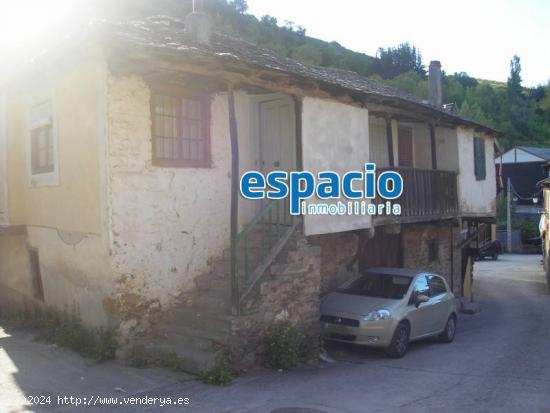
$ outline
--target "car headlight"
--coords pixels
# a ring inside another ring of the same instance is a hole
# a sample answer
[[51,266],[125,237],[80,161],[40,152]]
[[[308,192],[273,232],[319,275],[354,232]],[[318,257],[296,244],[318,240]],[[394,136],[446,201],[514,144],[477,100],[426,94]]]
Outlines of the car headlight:
[[364,321],[368,321],[385,320],[391,318],[391,314],[389,310],[384,309],[380,309],[371,312],[364,317],[363,319]]

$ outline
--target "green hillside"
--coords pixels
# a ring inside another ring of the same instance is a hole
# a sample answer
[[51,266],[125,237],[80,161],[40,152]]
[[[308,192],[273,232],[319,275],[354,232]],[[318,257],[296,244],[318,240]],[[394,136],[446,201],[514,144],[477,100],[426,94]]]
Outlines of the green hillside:
[[[257,45],[271,49],[281,55],[309,64],[347,69],[378,80],[420,97],[427,98],[428,90],[425,66],[420,51],[408,43],[385,49],[379,49],[376,57],[352,51],[335,42],[328,42],[307,36],[307,29],[290,22],[280,22],[272,16],[264,16],[260,19],[247,13],[246,0],[202,0],[201,7],[212,16],[214,27],[229,34],[241,37]],[[536,146],[550,146],[550,83],[536,88],[523,88],[521,82],[521,68],[519,56],[511,56],[510,75],[507,83],[472,78],[466,73],[443,74],[443,103],[454,103],[457,111],[464,116],[488,125],[503,132],[506,137],[500,142],[506,148],[520,144]],[[182,18],[191,11],[191,0],[121,0],[114,2],[104,0],[103,17],[136,18],[154,14],[164,14]]]

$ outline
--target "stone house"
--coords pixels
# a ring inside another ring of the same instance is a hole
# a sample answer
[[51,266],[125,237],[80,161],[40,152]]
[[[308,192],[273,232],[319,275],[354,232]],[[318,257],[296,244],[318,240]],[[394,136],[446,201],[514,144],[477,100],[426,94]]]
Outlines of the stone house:
[[[458,296],[461,291],[460,231],[464,224],[495,220],[494,150],[498,132],[442,109],[439,65],[436,61],[431,66],[432,95],[431,104],[348,71],[304,65],[237,39],[210,32],[195,13],[185,23],[166,17],[152,17],[143,21],[93,24],[86,32],[44,55],[2,85],[0,107],[0,301],[3,309],[28,309],[45,305],[61,308],[76,307],[86,325],[108,325],[117,329],[122,357],[138,345],[151,352],[176,351],[194,372],[212,365],[219,350],[229,348],[236,360],[252,360],[261,347],[261,333],[272,321],[287,318],[315,330],[318,324],[320,295],[336,285],[348,269],[379,265],[429,268],[445,276]],[[252,202],[238,195],[238,177],[247,170],[304,169],[312,172],[360,170],[368,160],[380,168],[400,171],[405,181],[401,216],[290,216],[283,202]]]

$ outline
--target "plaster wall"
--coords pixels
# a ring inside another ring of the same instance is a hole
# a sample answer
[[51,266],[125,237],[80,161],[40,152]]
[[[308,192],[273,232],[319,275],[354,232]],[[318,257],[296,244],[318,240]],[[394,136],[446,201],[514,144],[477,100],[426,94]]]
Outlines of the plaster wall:
[[[110,319],[104,300],[112,293],[114,284],[110,273],[108,244],[105,237],[104,188],[102,165],[105,139],[103,98],[104,94],[104,60],[97,49],[85,47],[55,66],[45,66],[41,78],[47,83],[43,86],[52,91],[54,133],[57,139],[57,160],[59,180],[47,186],[37,186],[30,178],[28,161],[29,157],[28,98],[34,74],[7,83],[5,91],[5,113],[3,126],[6,166],[4,178],[7,185],[7,216],[4,223],[9,227],[0,230],[0,285],[19,296],[22,300],[13,300],[12,304],[24,304],[25,298],[61,309],[73,308],[80,312],[83,321],[89,325],[107,325]],[[38,253],[38,264],[44,295],[44,302],[36,298],[37,272],[31,270],[30,249]]]
[[[162,306],[168,305],[177,295],[194,287],[193,281],[196,276],[209,270],[211,260],[221,256],[229,246],[231,156],[228,119],[227,95],[223,93],[211,95],[211,143],[212,163],[210,168],[174,168],[153,166],[151,146],[150,89],[142,79],[134,76],[124,77],[111,76],[108,81],[109,144],[108,149],[110,231],[112,239],[112,265],[120,294],[135,294],[142,300],[156,301]],[[236,93],[235,98],[241,165],[241,173],[257,166],[256,135],[250,132],[253,128],[251,99],[243,93]],[[241,201],[241,225],[253,215],[255,206]]]
[[432,169],[431,144],[429,128],[427,124],[416,123],[412,125],[413,133],[414,167],[420,169]]
[[45,226],[65,230],[97,234],[101,233],[99,154],[98,147],[99,126],[98,121],[98,83],[101,77],[102,66],[97,56],[86,56],[78,63],[70,64],[46,76],[52,87],[54,111],[54,127],[57,133],[59,178],[58,184],[51,186],[32,186],[28,174],[27,155],[29,140],[26,97],[29,92],[25,82],[9,85],[6,97],[6,150],[9,155],[6,162],[9,223],[14,224]]
[[436,137],[437,170],[452,171],[458,172],[459,168],[458,143],[457,138],[457,133],[456,129],[440,127],[436,127],[435,131]]
[[377,167],[388,167],[389,165],[388,147],[387,143],[386,124],[385,119],[373,116],[369,116],[369,131],[370,153],[370,161],[376,163]]
[[494,215],[496,212],[496,183],[494,163],[494,138],[479,135],[485,139],[485,148],[486,178],[482,180],[477,180],[475,176],[474,161],[474,130],[465,128],[457,128],[457,141],[460,173],[458,177],[459,203],[461,215],[466,216],[479,214],[486,215]]
[[[316,174],[321,171],[335,171],[341,175],[351,170],[364,171],[364,164],[369,161],[369,123],[368,110],[332,101],[306,97],[303,101],[302,114],[302,127],[303,165],[304,169]],[[371,227],[371,216],[353,215],[305,215],[304,222],[306,235],[330,233]],[[338,201],[321,202],[317,197],[312,197],[307,201],[313,203],[333,203]]]

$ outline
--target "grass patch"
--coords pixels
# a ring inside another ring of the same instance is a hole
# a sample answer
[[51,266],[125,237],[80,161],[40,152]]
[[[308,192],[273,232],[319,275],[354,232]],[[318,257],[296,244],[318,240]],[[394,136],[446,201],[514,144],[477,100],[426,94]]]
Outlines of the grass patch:
[[117,345],[114,335],[112,331],[101,327],[92,329],[84,326],[76,310],[70,311],[66,310],[64,311],[49,308],[31,318],[25,317],[11,317],[6,320],[7,324],[17,328],[30,328],[38,330],[37,340],[46,341],[74,351],[85,357],[93,359],[99,362],[114,359]]
[[184,371],[184,362],[182,358],[175,352],[169,352],[165,354],[160,358],[160,366],[174,371]]

